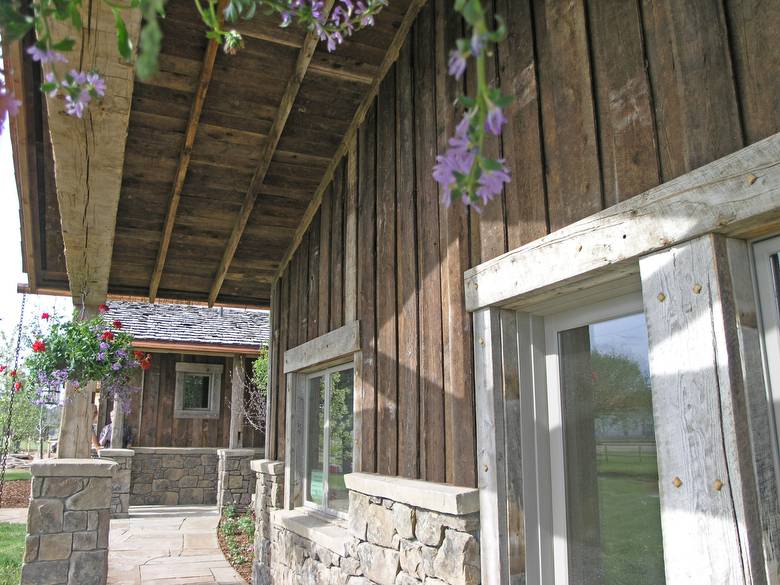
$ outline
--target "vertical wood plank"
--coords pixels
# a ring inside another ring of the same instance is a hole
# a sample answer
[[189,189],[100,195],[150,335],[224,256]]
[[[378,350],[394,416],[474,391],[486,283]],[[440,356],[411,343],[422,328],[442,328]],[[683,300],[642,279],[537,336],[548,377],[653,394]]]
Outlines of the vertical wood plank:
[[350,148],[347,157],[346,174],[345,223],[344,280],[344,323],[355,321],[357,315],[358,233],[358,165],[357,139],[354,139]]
[[308,315],[308,324],[307,339],[313,339],[319,335],[319,307],[320,261],[319,257],[320,253],[320,211],[315,214],[309,229],[309,256],[308,295],[307,309]]
[[264,453],[266,458],[272,458],[275,454],[275,447],[272,437],[276,430],[276,418],[275,411],[278,405],[276,394],[278,390],[278,355],[280,351],[280,314],[282,310],[280,294],[281,284],[281,279],[277,279],[273,284],[271,300],[271,337],[268,352],[268,386],[266,396],[264,435]]
[[776,46],[777,32],[780,28],[780,11],[771,3],[758,0],[729,0],[725,3],[731,35],[731,45],[743,119],[746,144],[751,144],[780,131],[780,63],[776,49],[768,51],[767,48]]
[[376,288],[376,257],[373,252],[376,246],[376,108],[372,107],[368,112],[364,123],[359,130],[358,146],[359,150],[358,173],[360,198],[359,217],[360,246],[363,251],[359,256],[359,309],[362,363],[361,388],[358,400],[361,422],[361,472],[376,472]]
[[647,42],[647,56],[652,85],[654,89],[658,138],[663,180],[667,181],[734,151],[743,146],[743,141],[723,6],[721,2],[706,2],[666,0],[643,0],[643,12]]
[[505,18],[508,34],[506,41],[498,46],[499,71],[502,85],[514,98],[506,113],[508,122],[503,135],[503,153],[512,174],[512,180],[506,186],[506,214],[508,245],[510,250],[545,235],[548,231],[541,128],[540,121],[540,105],[538,83],[538,71],[534,49],[534,36],[531,0],[496,0],[496,12]]
[[414,27],[414,95],[415,121],[414,125],[418,229],[417,251],[419,271],[419,316],[420,478],[436,482],[445,482],[445,438],[443,369],[440,254],[439,239],[439,209],[437,187],[427,169],[433,168],[436,154],[436,114],[434,34],[434,3],[428,3],[422,10]]
[[[245,384],[243,355],[235,354],[232,359],[231,382],[231,409],[229,439],[228,449],[237,449],[242,447],[242,429],[244,424],[242,403],[244,398],[244,388]],[[227,367],[224,372],[227,374]]]
[[534,0],[535,27],[539,59],[539,77],[543,119],[546,168],[546,180],[549,208],[550,227],[553,231],[599,211],[602,207],[602,199],[597,137],[592,92],[587,28],[583,0]]
[[276,445],[275,456],[276,460],[283,460],[285,455],[284,441],[286,436],[285,428],[286,422],[286,384],[287,378],[284,372],[283,364],[284,358],[284,351],[290,347],[289,337],[290,333],[289,323],[290,313],[290,305],[292,297],[290,290],[290,281],[291,269],[289,267],[282,279],[281,292],[281,299],[282,309],[280,327],[280,350],[277,357],[277,397],[278,403],[276,415],[277,419],[277,428],[274,438]]
[[660,178],[652,98],[645,63],[641,16],[638,0],[606,0],[588,3],[593,61],[593,71],[596,96],[605,202],[606,206],[613,205],[659,184]]
[[324,193],[320,209],[321,217],[320,229],[319,280],[319,296],[318,301],[319,323],[319,335],[323,335],[329,331],[330,317],[330,305],[331,283],[330,269],[331,237],[332,230],[331,223],[331,214],[333,195],[333,184],[331,184]]
[[502,381],[502,360],[500,311],[493,309],[483,309],[473,313],[474,327],[474,364],[476,395],[478,484],[480,501],[480,539],[482,582],[498,585],[509,585],[509,565],[507,540],[507,510],[504,408]]
[[285,466],[284,503],[286,510],[302,505],[303,472],[305,451],[303,447],[304,429],[304,393],[300,387],[299,376],[294,373],[286,374],[286,386],[287,396],[286,401],[289,405],[286,415],[286,431],[285,436],[286,454],[284,458]]
[[344,226],[344,204],[345,198],[344,165],[340,164],[334,173],[333,188],[333,200],[331,218],[331,265],[330,284],[331,288],[330,311],[330,331],[334,330],[344,325],[343,318],[343,282],[344,236],[343,230]]
[[[468,215],[463,206],[455,205],[448,208],[441,203],[439,212],[440,222],[440,247],[442,255],[442,298],[444,379],[445,397],[445,458],[446,482],[464,486],[476,486],[476,470],[473,369],[470,322],[464,310],[464,295],[463,274],[469,265],[469,234]],[[448,0],[436,0],[436,74],[436,99],[438,148],[440,153],[445,150],[447,138],[453,134],[455,127],[454,101],[461,92],[456,81],[447,74],[447,56],[460,34],[460,21]]]
[[378,393],[377,418],[377,473],[392,475],[397,473],[398,440],[397,383],[397,336],[396,279],[395,275],[396,259],[396,202],[395,163],[395,66],[381,84],[377,100],[377,248],[377,280],[376,289],[377,307],[377,389]]
[[397,264],[396,268],[398,323],[398,474],[405,477],[415,478],[419,477],[419,405],[418,350],[419,340],[418,317],[417,247],[414,149],[408,147],[409,138],[414,135],[414,112],[411,61],[413,39],[409,37],[402,48],[396,66],[396,141],[395,146],[397,193]]
[[718,236],[705,236],[645,257],[640,260],[644,304],[648,330],[655,430],[657,444],[665,566],[668,585],[716,583],[767,584],[762,557],[761,527],[759,517],[739,352],[728,268],[725,257],[725,242]]
[[159,394],[157,416],[157,427],[156,446],[172,446],[172,430],[178,426],[176,435],[178,436],[182,433],[181,426],[181,419],[172,418],[175,381],[175,361],[181,354],[160,354],[161,362],[160,390]]
[[309,261],[309,234],[308,232],[302,237],[298,252],[299,257],[298,298],[298,344],[305,343],[308,339],[308,283]]
[[160,354],[154,354],[152,361],[152,365],[145,373],[144,377],[142,422],[139,437],[139,446],[155,446],[156,442],[156,427],[161,372]]

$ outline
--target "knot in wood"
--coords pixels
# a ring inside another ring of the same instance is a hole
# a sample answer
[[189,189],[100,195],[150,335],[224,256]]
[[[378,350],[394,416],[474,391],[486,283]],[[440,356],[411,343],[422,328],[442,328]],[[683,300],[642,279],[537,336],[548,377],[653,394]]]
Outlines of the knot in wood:
[[657,295],[658,302],[664,302],[666,299],[666,295],[662,292]]
[[702,285],[701,285],[697,283],[693,285],[693,292],[696,294],[700,294],[702,290]]
[[682,480],[678,477],[674,477],[674,478],[672,481],[673,485],[677,488],[680,488],[682,484]]
[[720,479],[716,479],[714,482],[713,486],[716,492],[717,490],[718,492],[722,490],[724,484],[723,483]]

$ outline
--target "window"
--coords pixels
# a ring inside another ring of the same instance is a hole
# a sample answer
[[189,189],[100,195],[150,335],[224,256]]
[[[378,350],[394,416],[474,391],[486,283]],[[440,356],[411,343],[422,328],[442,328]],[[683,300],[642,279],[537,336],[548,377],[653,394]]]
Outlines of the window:
[[[768,398],[770,406],[770,414],[774,420],[776,436],[780,436],[780,236],[756,243],[753,247],[754,265],[761,318],[762,338],[764,353],[764,361],[768,391]],[[778,446],[776,437],[775,442],[776,454]]]
[[354,370],[352,363],[332,368],[309,375],[306,379],[305,408],[305,485],[304,501],[306,505],[315,507],[336,515],[345,516],[348,510],[348,491],[345,486],[344,476],[353,471],[353,392]]
[[552,524],[555,583],[559,585],[621,585],[626,584],[657,585],[665,583],[657,460],[650,384],[647,334],[641,299],[637,294],[621,298],[545,318],[545,328],[552,498]]
[[199,364],[178,362],[176,367],[175,411],[174,416],[178,418],[219,418],[219,399],[223,366],[216,364]]

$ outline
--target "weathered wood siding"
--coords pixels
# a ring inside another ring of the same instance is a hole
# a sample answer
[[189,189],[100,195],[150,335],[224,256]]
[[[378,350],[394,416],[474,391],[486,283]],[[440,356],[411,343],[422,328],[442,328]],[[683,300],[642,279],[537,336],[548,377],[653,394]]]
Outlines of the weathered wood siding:
[[[201,447],[228,448],[229,441],[231,398],[232,357],[205,356],[163,353],[155,353],[152,357],[152,367],[144,373],[143,392],[135,395],[132,402],[132,411],[125,420],[132,430],[135,445],[153,447]],[[174,418],[174,403],[176,374],[175,367],[177,362],[220,364],[223,368],[220,401],[219,419],[190,419]],[[264,443],[262,434],[245,422],[242,435],[244,447],[262,447]],[[251,374],[251,362],[246,359],[247,377]]]
[[[488,146],[506,159],[514,175],[504,194],[478,214],[459,206],[443,207],[430,174],[436,153],[443,151],[458,119],[452,102],[472,80],[459,83],[447,75],[447,54],[463,29],[448,0],[431,0],[422,12],[358,134],[353,166],[345,161],[295,256],[275,286],[273,337],[284,351],[341,325],[351,306],[361,323],[362,383],[355,397],[362,416],[360,439],[363,470],[474,486],[476,461],[471,323],[463,305],[463,272],[469,268],[682,174],[780,130],[780,60],[766,56],[778,54],[780,15],[770,4],[745,0],[495,0],[494,10],[504,16],[511,34],[496,53],[489,74],[515,96],[504,137]],[[284,381],[280,367],[283,351],[276,352],[272,387],[271,458],[284,457]],[[346,247],[346,233],[356,233],[357,256]],[[351,185],[358,193],[347,197]]]

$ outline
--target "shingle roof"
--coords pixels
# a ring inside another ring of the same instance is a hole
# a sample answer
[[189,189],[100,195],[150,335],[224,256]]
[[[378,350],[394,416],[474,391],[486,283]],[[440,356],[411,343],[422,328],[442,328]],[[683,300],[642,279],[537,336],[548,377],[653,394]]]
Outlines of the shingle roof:
[[269,339],[269,312],[247,309],[213,308],[201,306],[174,304],[156,304],[128,301],[110,301],[109,306],[109,316],[122,322],[124,330],[130,332],[137,341],[148,341],[227,346],[267,346]]

